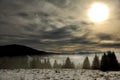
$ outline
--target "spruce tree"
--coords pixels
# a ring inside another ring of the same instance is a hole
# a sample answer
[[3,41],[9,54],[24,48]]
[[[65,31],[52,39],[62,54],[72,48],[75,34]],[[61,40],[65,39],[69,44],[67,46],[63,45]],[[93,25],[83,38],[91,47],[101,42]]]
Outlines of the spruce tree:
[[89,59],[90,58],[86,57],[83,63],[83,69],[90,69],[90,64]]
[[109,64],[107,65],[111,66],[107,69],[109,70],[118,70],[119,69],[119,65],[118,61],[114,52],[109,51],[108,53],[107,51],[108,55],[108,60],[109,58],[108,62]]
[[63,68],[67,68],[70,69],[74,68],[74,65],[71,61],[69,57],[67,57],[64,65],[63,64]]
[[96,54],[95,56],[92,63],[92,69],[99,69],[100,67],[100,63],[99,58]]
[[100,69],[104,71],[106,71],[108,68],[108,58],[106,54],[104,52],[104,55],[102,56]]
[[104,55],[102,57],[101,61],[101,65],[100,69],[104,71],[110,71],[119,70],[119,64],[116,57],[114,52],[108,51],[106,56],[105,52]]
[[49,58],[48,57],[47,61],[46,65],[47,63],[47,67],[48,69],[52,68]]
[[56,60],[55,60],[53,65],[54,66],[52,67],[56,69],[60,67]]

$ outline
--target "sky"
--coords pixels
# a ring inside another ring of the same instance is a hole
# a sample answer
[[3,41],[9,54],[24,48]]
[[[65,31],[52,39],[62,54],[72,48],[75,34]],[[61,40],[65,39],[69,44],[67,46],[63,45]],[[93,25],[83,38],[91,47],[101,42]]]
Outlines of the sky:
[[[120,51],[120,22],[120,0],[0,0],[0,45],[17,44],[25,45],[36,49],[41,50],[55,52],[70,52],[89,51],[104,51],[109,50]],[[98,23],[94,23],[88,19],[87,12],[90,7],[90,5],[95,2],[101,2],[109,6],[110,11],[110,15],[109,19],[99,24]]]

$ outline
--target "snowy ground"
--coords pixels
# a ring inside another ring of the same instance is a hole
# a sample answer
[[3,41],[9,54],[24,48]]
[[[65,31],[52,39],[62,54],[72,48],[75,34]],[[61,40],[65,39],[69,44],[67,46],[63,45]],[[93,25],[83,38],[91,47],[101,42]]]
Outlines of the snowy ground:
[[27,70],[22,69],[8,70],[4,69],[3,71],[1,68],[0,73],[0,80],[120,80],[120,72],[106,72],[96,71],[88,70],[72,69],[74,70],[68,69],[57,70],[49,69],[25,69]]

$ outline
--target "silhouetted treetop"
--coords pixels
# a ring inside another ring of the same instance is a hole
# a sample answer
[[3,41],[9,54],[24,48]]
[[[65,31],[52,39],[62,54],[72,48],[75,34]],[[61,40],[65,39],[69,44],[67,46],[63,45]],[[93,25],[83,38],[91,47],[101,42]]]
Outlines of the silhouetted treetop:
[[109,52],[105,53],[104,54],[102,57],[101,61],[101,65],[100,69],[104,71],[115,71],[119,70],[119,64],[117,59],[115,55],[115,52],[107,51]]

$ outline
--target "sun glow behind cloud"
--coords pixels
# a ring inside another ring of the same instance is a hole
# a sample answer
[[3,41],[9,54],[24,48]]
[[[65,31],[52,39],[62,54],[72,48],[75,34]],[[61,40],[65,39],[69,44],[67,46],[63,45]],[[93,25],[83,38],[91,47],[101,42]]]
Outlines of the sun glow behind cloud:
[[110,13],[109,8],[106,4],[98,2],[96,2],[93,4],[92,5],[88,11],[88,13],[87,13],[89,18],[92,22],[99,23],[104,21],[108,19],[110,14],[108,13]]

